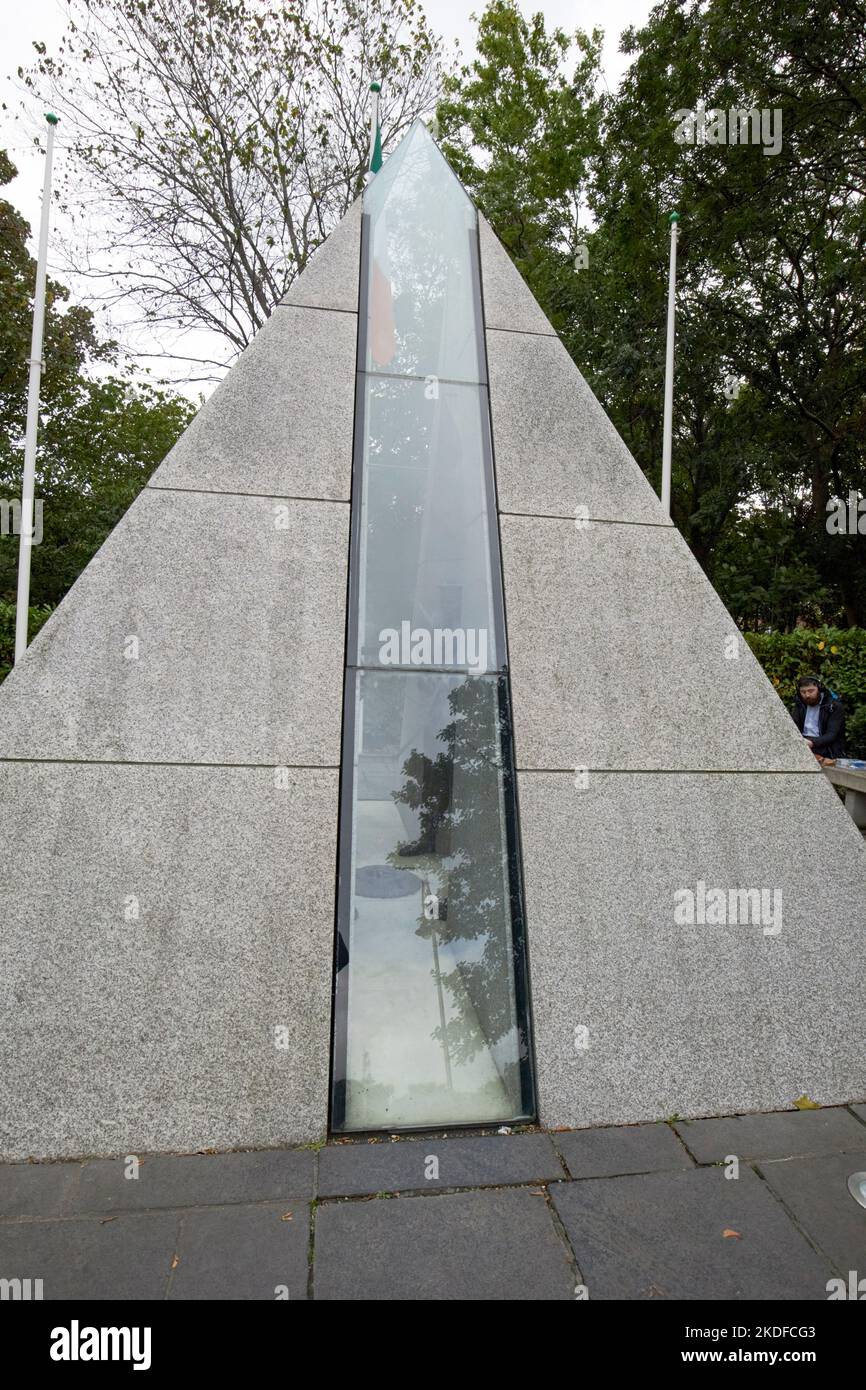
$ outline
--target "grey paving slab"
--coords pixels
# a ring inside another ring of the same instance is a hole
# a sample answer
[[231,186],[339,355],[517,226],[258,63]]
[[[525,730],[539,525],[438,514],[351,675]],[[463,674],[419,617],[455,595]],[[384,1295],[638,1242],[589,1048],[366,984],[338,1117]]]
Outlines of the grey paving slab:
[[498,502],[502,511],[566,517],[573,525],[579,508],[581,517],[672,525],[650,485],[558,337],[491,330],[486,334]]
[[78,1299],[91,1300],[163,1300],[177,1244],[178,1218],[173,1213],[149,1213],[88,1220],[29,1221],[0,1223],[0,1278],[42,1278],[44,1300]]
[[350,487],[357,319],[353,314],[285,305],[274,312],[152,476],[149,486],[271,496],[348,499]]
[[835,1264],[837,1272],[845,1276],[849,1270],[858,1270],[860,1278],[866,1276],[866,1209],[858,1204],[847,1189],[848,1178],[854,1173],[866,1171],[866,1143],[858,1150],[785,1160],[762,1160],[759,1165],[761,1174],[816,1245]]
[[[517,766],[536,769],[712,769],[804,771],[824,781],[802,737],[676,528],[595,523],[579,528],[572,521],[502,515],[501,529]],[[824,787],[824,805],[838,799],[831,787]]]
[[566,1250],[556,1232],[543,1196],[526,1189],[325,1203],[317,1209],[315,1233],[314,1297],[323,1300],[561,1300],[573,1298],[575,1281]]
[[744,1160],[823,1154],[842,1149],[855,1149],[866,1144],[864,1128],[844,1107],[830,1107],[824,1109],[724,1117],[678,1122],[675,1128],[698,1162],[706,1164],[723,1162],[728,1155],[735,1155]]
[[562,1179],[563,1171],[549,1136],[540,1134],[452,1139],[429,1139],[329,1145],[320,1152],[318,1189],[321,1196],[361,1194],[412,1190],[431,1191],[437,1188],[474,1187],[527,1183]]
[[186,1212],[181,1217],[176,1266],[172,1273],[168,1296],[170,1301],[216,1300],[294,1300],[307,1298],[310,1223],[307,1203],[283,1204],[276,1206],[238,1206]]
[[338,772],[295,769],[277,786],[273,769],[0,763],[0,922],[0,1055],[0,1154],[7,1158],[120,1155],[302,1144],[325,1136],[327,1121]]
[[635,1126],[611,1127],[558,1133],[553,1136],[557,1148],[564,1158],[570,1175],[576,1179],[692,1168],[693,1161],[668,1125],[656,1123]]
[[855,1104],[849,1107],[859,1118],[866,1126],[866,1104]]
[[65,1163],[19,1164],[0,1163],[0,1219],[28,1216],[50,1217],[67,1212],[70,1195],[80,1175],[80,1165]]
[[[658,1119],[789,1109],[804,1091],[820,1105],[837,1105],[862,1092],[866,1059],[862,1045],[863,982],[851,964],[860,957],[866,924],[866,855],[842,809],[825,802],[825,779],[791,774],[591,774],[579,790],[572,774],[520,773],[518,779],[540,1122],[550,1128],[621,1124]],[[733,920],[717,925],[698,921],[700,896],[720,886],[726,913],[733,890]],[[738,890],[751,888],[767,894],[741,903]],[[766,921],[752,918],[753,906],[769,910]],[[691,894],[694,925],[684,922]]]
[[484,317],[486,329],[500,329],[554,335],[554,330],[484,215],[479,212],[479,226],[481,269]]
[[344,649],[348,505],[290,501],[279,514],[269,499],[237,499],[144,489],[0,689],[0,757],[322,765],[339,765]]
[[552,1187],[553,1201],[568,1233],[590,1300],[686,1299],[691,1300],[825,1300],[826,1283],[833,1273],[828,1262],[817,1255],[766,1187],[747,1167],[737,1180],[727,1180],[720,1168],[592,1180]]
[[[309,1197],[313,1196],[314,1156],[311,1150],[276,1150],[233,1154],[144,1157],[135,1168],[125,1157],[108,1160],[92,1160],[84,1165],[67,1209],[76,1212],[104,1212],[235,1204]],[[137,1171],[138,1177],[125,1176]]]
[[305,270],[295,279],[281,302],[282,305],[296,305],[357,312],[358,308],[360,261],[360,239],[363,197],[359,196],[322,245],[314,253]]

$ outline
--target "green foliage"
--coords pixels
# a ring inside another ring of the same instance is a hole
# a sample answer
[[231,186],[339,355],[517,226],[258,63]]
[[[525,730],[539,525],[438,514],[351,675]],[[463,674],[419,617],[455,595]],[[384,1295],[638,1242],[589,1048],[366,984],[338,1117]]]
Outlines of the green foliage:
[[[8,674],[14,662],[16,610],[16,603],[0,600],[0,683]],[[52,611],[51,606],[36,606],[29,608],[29,639],[31,642]]]
[[[188,400],[117,375],[93,379],[91,370],[115,361],[115,344],[98,340],[89,310],[63,307],[69,292],[51,280],[47,291],[35,496],[42,504],[43,536],[31,550],[31,600],[37,608],[59,602],[194,415],[194,407]],[[21,492],[35,264],[27,249],[28,226],[7,201],[0,199],[0,499],[11,503]],[[0,536],[0,599],[15,603],[19,537],[10,531]],[[10,181],[16,173],[6,154],[0,151],[0,184]]]
[[790,633],[774,632],[745,633],[746,640],[783,701],[789,708],[795,698],[798,678],[814,674],[826,685],[842,697],[846,711],[846,751],[849,756],[866,757],[866,629],[858,628],[843,629],[826,627],[818,629],[799,628]]

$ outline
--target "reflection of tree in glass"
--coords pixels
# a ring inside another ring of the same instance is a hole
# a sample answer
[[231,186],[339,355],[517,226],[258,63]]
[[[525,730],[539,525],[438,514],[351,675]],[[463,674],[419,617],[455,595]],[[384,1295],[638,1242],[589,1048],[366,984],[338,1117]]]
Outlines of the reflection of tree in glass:
[[[418,814],[420,834],[416,842],[400,845],[390,861],[405,869],[408,855],[414,856],[413,872],[426,872],[436,888],[445,913],[437,920],[418,919],[416,935],[429,940],[435,932],[440,946],[457,946],[461,941],[477,943],[482,948],[473,950],[451,970],[440,973],[438,980],[451,996],[455,1016],[433,1033],[456,1063],[470,1061],[479,1051],[491,1049],[511,1033],[517,1038],[513,984],[515,963],[511,937],[511,902],[501,806],[504,679],[468,678],[449,692],[451,720],[436,736],[445,749],[432,758],[414,748],[403,764],[404,785],[391,795]],[[496,1062],[509,1092],[519,1102],[518,1062],[512,1051],[511,1062]],[[520,1056],[524,1055],[526,1042],[519,1038]]]

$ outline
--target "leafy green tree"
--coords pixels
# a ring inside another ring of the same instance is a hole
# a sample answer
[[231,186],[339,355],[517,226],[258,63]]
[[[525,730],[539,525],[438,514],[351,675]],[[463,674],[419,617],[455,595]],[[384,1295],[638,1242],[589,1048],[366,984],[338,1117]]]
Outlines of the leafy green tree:
[[[116,365],[115,344],[98,341],[90,311],[79,306],[64,307],[69,291],[51,279],[47,288],[40,421],[37,457],[36,497],[42,508],[42,538],[31,550],[31,602],[42,610],[58,603],[192,417],[195,408],[190,401],[118,375],[93,376],[89,373]],[[0,496],[6,504],[0,547],[0,600],[15,601],[19,540],[13,529],[13,506],[21,492],[35,264],[27,249],[28,225],[6,200],[0,200]],[[0,183],[10,182],[16,172],[6,153],[0,151]]]

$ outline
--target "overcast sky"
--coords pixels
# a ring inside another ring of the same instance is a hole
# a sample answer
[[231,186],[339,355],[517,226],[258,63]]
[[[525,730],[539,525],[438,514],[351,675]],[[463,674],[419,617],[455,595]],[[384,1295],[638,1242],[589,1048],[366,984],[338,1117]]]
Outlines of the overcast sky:
[[[0,0],[0,97],[6,108],[0,112],[0,147],[7,148],[20,173],[16,180],[0,192],[28,218],[34,231],[38,222],[43,172],[43,157],[33,148],[32,135],[43,115],[34,102],[22,110],[22,94],[15,74],[19,65],[29,65],[34,59],[33,41],[44,42],[50,52],[55,51],[66,26],[67,7],[64,0]],[[632,24],[641,25],[648,16],[654,0],[554,0],[521,0],[521,8],[526,15],[542,10],[548,29],[559,26],[568,31],[598,27],[604,29],[603,72],[609,89],[615,89],[628,63],[619,52],[619,34]],[[432,28],[448,43],[459,42],[465,61],[472,55],[476,26],[469,16],[483,11],[483,0],[421,0]],[[68,131],[61,120],[55,143],[55,168],[63,159],[64,137]]]

